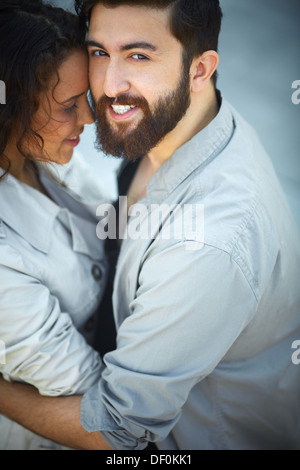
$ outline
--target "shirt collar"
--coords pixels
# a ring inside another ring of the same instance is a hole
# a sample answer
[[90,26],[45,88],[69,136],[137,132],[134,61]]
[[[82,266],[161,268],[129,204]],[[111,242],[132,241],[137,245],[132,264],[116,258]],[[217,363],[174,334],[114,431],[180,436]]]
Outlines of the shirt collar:
[[185,179],[197,168],[205,165],[219,154],[225,148],[232,136],[235,127],[232,113],[229,104],[223,99],[219,111],[219,112],[209,125],[202,130],[191,139],[175,151],[173,155],[168,159],[150,179],[147,186],[147,195],[151,200],[159,203],[169,194]]
[[[47,253],[49,249],[51,238],[53,223],[60,210],[59,206],[52,201],[47,197],[38,191],[22,183],[10,174],[7,174],[0,183],[0,218],[9,226],[23,237],[34,247],[43,252]],[[0,177],[4,172],[0,168]]]

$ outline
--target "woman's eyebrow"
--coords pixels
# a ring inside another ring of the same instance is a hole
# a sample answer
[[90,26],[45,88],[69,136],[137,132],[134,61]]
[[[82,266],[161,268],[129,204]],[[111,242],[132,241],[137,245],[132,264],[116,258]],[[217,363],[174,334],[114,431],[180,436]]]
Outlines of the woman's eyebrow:
[[62,102],[62,104],[64,104],[68,103],[68,102],[78,98],[84,95],[86,93],[84,92],[80,93],[82,94],[75,95],[69,98]]

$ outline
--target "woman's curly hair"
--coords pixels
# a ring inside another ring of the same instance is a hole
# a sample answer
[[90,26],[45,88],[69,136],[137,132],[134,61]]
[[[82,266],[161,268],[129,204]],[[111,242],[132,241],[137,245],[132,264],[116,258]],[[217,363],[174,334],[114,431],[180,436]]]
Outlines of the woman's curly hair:
[[60,8],[55,8],[49,5],[44,4],[42,0],[0,0],[0,79],[6,86],[6,103],[0,105],[0,165],[5,171],[2,177],[10,170],[10,162],[5,150],[13,133],[18,128],[17,148],[25,158],[31,158],[22,151],[22,143],[24,138],[43,149],[43,138],[31,128],[32,117],[38,109],[42,93],[46,95],[50,82],[56,74],[58,83],[59,79],[58,72],[59,67],[72,51],[85,46],[85,28],[81,20],[75,15]]

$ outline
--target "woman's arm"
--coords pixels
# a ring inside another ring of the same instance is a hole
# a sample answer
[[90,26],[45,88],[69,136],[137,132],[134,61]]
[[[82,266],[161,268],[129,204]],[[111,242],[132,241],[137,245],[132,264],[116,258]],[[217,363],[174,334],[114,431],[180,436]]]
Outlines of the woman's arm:
[[0,364],[0,373],[14,381],[22,382],[30,384],[37,388],[42,395],[50,396],[69,395],[81,395],[100,379],[103,364],[98,353],[89,346],[82,335],[77,330],[69,314],[61,310],[59,300],[50,292],[48,288],[32,276],[23,267],[23,272],[17,267],[18,255],[11,249],[5,266],[5,255],[7,251],[3,248],[1,252],[0,279],[4,279],[0,284],[0,324],[1,340],[5,346],[5,363]]
[[26,384],[16,383],[11,383],[4,380],[0,373],[0,413],[19,423],[37,434],[68,447],[80,450],[111,450],[99,432],[88,433],[80,424],[80,416],[81,396],[61,397],[57,397],[53,398],[41,396],[35,388]]

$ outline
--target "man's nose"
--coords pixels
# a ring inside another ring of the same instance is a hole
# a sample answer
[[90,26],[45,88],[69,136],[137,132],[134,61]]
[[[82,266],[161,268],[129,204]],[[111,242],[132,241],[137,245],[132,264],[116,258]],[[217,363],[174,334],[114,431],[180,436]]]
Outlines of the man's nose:
[[106,70],[104,83],[104,87],[103,92],[104,90],[105,95],[111,98],[115,98],[124,93],[128,92],[130,89],[130,83],[126,75],[126,71],[124,67],[122,67],[119,61],[111,60]]

